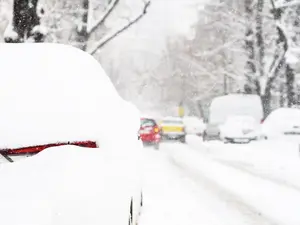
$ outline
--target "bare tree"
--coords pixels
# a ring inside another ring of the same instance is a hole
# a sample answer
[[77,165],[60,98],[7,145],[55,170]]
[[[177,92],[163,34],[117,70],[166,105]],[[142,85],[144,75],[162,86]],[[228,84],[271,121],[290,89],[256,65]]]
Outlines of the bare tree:
[[13,17],[11,23],[7,28],[5,38],[5,42],[10,43],[16,43],[25,42],[28,40],[35,42],[43,42],[45,35],[45,31],[41,29],[40,17],[44,12],[43,8],[38,9],[38,0],[14,0],[13,5]]
[[253,88],[248,85],[250,84],[254,84],[254,80],[253,77],[254,77],[256,73],[255,57],[254,42],[255,44],[253,25],[253,21],[254,16],[253,7],[254,0],[245,0],[245,11],[246,23],[245,44],[245,51],[247,55],[247,58],[245,70],[245,75],[248,80],[246,84],[245,89],[246,93],[251,93]]
[[[104,25],[106,21],[117,7],[119,3],[119,0],[108,0],[105,5],[102,15],[92,24],[89,20],[91,11],[90,10],[90,0],[80,0],[81,9],[76,8],[76,1],[59,1],[55,0],[52,2],[54,4],[52,12],[48,12],[48,17],[54,18],[49,20],[54,20],[50,29],[49,35],[52,36],[52,40],[59,41],[52,33],[58,30],[65,32],[66,28],[59,27],[57,24],[61,24],[62,14],[68,14],[73,24],[69,29],[71,30],[75,27],[75,33],[72,30],[67,41],[85,51],[94,54],[101,48],[136,23],[145,16],[150,5],[150,0],[145,1],[140,14],[128,21],[128,23],[110,32],[106,30]],[[13,19],[12,23],[7,28],[5,42],[25,42],[29,40],[35,42],[43,42],[45,38],[45,32],[41,29],[40,20],[41,20],[40,15],[44,14],[44,9],[38,7],[41,0],[14,0]],[[101,34],[102,37],[89,49],[88,47],[91,37],[101,29],[105,30],[105,35]],[[56,12],[56,5],[60,5],[62,9],[58,12]],[[42,2],[49,5],[49,1]],[[74,21],[78,21],[77,25]],[[81,19],[77,20],[79,16]]]

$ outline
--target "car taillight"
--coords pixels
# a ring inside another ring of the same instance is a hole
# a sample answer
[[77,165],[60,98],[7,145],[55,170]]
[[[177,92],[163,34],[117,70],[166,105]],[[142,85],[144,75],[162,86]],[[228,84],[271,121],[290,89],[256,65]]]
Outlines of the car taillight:
[[67,145],[73,145],[81,147],[92,148],[97,148],[97,143],[93,141],[78,141],[76,142],[60,142],[52,144],[41,145],[35,146],[24,147],[13,149],[0,149],[0,153],[11,154],[9,155],[18,154],[24,154],[37,153],[42,151],[46,149],[46,148],[62,146]]
[[155,127],[154,130],[155,133],[159,133],[159,128],[157,127]]

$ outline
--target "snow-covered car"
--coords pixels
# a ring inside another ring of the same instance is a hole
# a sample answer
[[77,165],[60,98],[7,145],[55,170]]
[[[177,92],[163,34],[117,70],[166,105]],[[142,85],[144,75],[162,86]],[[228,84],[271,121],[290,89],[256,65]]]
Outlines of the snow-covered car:
[[170,117],[165,117],[161,120],[160,124],[161,132],[162,139],[180,140],[180,142],[185,143],[186,139],[186,137],[185,126],[182,118],[178,117],[174,117],[168,116]]
[[[0,115],[0,153],[8,159],[14,159],[13,154],[37,153],[30,157],[1,165],[0,175],[1,179],[0,192],[5,193],[2,197],[0,203],[0,220],[7,225],[21,225],[25,224],[38,225],[80,225],[84,224],[95,225],[103,224],[110,225],[121,225],[136,224],[142,203],[141,177],[142,143],[136,139],[136,133],[140,125],[140,118],[139,111],[130,103],[123,100],[117,93],[114,87],[98,62],[90,55],[78,49],[69,46],[57,44],[0,44],[0,67],[2,72],[0,76],[0,104],[2,108]],[[118,124],[117,129],[112,124]]]
[[294,108],[280,108],[271,112],[270,114],[265,120],[262,125],[262,130],[264,135],[266,139],[279,139],[277,138],[283,139],[281,138],[288,139],[293,139],[295,138],[300,140],[300,109]]
[[192,135],[202,136],[204,129],[205,131],[205,126],[204,121],[195,116],[186,116],[182,118],[185,126],[185,130],[187,134],[194,134]]
[[208,122],[206,125],[205,131],[203,133],[203,141],[218,139],[219,141],[220,137],[220,126],[225,123],[226,119],[230,116],[252,116],[259,124],[263,118],[263,109],[261,100],[258,95],[250,94],[227,94],[229,95],[219,96],[213,99],[209,108]]
[[260,124],[253,117],[249,116],[229,116],[223,125],[220,126],[220,138],[226,143],[230,142],[231,143],[249,143],[250,141],[257,140],[261,137]]

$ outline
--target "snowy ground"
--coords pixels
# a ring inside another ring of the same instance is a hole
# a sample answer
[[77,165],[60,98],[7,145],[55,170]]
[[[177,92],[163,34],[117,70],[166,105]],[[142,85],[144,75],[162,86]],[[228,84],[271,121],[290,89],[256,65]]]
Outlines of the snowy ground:
[[197,152],[201,153],[212,159],[216,160],[224,165],[230,166],[259,177],[284,185],[292,187],[300,191],[300,153],[299,142],[295,141],[263,141],[253,142],[249,144],[224,144],[221,142],[212,142],[204,143],[197,137],[190,136],[188,142],[190,147],[197,150]]
[[[300,225],[300,191],[296,185],[300,177],[296,177],[298,155],[292,155],[297,149],[297,145],[281,145],[267,142],[255,143],[248,145],[226,145],[216,142],[204,144],[196,137],[188,137],[188,145],[165,143],[160,151],[148,150],[148,162],[145,187],[145,205],[139,225],[162,224],[186,224],[191,225],[200,224],[213,225],[217,224],[224,225],[246,224],[261,225],[267,224],[294,225]],[[280,155],[280,149],[287,149],[287,155]],[[290,184],[285,181],[287,174]],[[277,171],[284,171],[279,175]]]
[[173,159],[173,153],[192,150],[182,144],[164,144],[159,152],[149,150],[148,154],[149,158],[149,163],[147,167],[147,181],[144,189],[145,203],[140,221],[140,225],[160,224],[175,225],[179,224],[192,225],[202,224],[211,225],[244,225],[248,224],[259,225],[265,225],[274,224],[266,218],[259,215],[259,213],[241,202],[239,198],[233,195],[205,176],[196,175],[189,171],[181,165],[177,164]]
[[147,160],[144,183],[144,205],[140,219],[139,225],[197,225],[201,224],[206,225],[300,225],[300,219],[300,158],[297,144],[290,142],[273,142],[267,141],[238,145],[225,144],[218,142],[203,143],[199,137],[189,136],[186,144],[174,143],[163,143],[159,151],[149,148],[144,149]]

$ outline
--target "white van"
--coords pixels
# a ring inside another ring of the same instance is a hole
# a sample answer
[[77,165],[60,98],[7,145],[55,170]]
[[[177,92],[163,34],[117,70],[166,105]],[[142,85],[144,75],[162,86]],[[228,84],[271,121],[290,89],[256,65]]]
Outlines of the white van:
[[229,95],[220,96],[213,99],[209,108],[208,120],[206,128],[203,134],[203,140],[205,141],[213,139],[220,139],[220,131],[219,126],[225,123],[228,117],[235,116],[250,116],[254,118],[259,123],[263,120],[263,116],[264,116],[262,103],[260,98],[258,95],[248,94],[227,94]]

